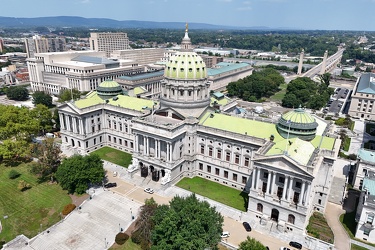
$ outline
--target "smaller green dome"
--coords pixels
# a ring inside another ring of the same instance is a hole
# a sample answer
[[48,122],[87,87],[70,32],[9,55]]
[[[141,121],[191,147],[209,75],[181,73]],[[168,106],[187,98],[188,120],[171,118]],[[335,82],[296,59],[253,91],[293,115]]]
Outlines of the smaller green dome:
[[97,88],[97,92],[99,96],[105,97],[105,96],[109,97],[116,96],[123,93],[122,88],[116,81],[108,80],[107,80],[103,82],[99,84],[99,85]]
[[292,138],[297,137],[304,140],[312,140],[315,136],[318,125],[314,117],[313,117],[308,113],[304,112],[306,111],[300,107],[300,108],[288,112],[281,116],[279,120],[277,125],[277,129],[280,135],[285,138]]

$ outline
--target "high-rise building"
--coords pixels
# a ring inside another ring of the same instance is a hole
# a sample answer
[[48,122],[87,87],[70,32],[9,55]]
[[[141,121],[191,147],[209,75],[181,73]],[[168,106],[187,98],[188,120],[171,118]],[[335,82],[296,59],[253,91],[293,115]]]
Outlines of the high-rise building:
[[129,40],[127,36],[127,33],[111,33],[107,32],[109,33],[90,33],[90,37],[89,39],[90,45],[90,49],[96,51],[100,52],[105,51],[106,53],[106,57],[110,57],[110,55],[113,51],[118,50],[125,50],[130,49],[129,42]]
[[0,38],[0,52],[3,52],[4,48],[4,42],[2,38]]
[[33,58],[35,57],[35,53],[56,52],[61,52],[66,50],[66,43],[65,38],[47,38],[36,35],[31,38],[25,38],[24,43],[25,41],[25,46],[28,58]]
[[374,107],[375,95],[375,73],[364,73],[358,78],[351,97],[351,101],[348,114],[353,117],[371,120],[375,120],[375,111]]

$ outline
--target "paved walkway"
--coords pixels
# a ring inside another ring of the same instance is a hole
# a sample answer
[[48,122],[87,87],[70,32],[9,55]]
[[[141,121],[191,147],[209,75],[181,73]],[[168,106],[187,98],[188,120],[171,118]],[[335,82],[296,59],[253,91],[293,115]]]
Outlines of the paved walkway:
[[357,155],[357,154],[359,150],[362,146],[363,142],[368,140],[368,136],[365,132],[365,125],[364,121],[359,120],[355,120],[355,123],[353,131],[356,136],[352,136],[351,139],[351,141],[348,153]]
[[342,250],[350,250],[350,241],[349,237],[347,233],[341,224],[339,220],[340,215],[346,212],[342,209],[341,205],[333,204],[335,203],[328,202],[326,207],[325,214],[328,224],[331,228],[334,234],[334,239],[335,249]]

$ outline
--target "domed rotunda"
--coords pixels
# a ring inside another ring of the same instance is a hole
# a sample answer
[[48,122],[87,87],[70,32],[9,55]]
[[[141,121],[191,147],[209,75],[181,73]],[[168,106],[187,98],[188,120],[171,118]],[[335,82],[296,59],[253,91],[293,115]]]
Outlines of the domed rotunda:
[[293,138],[297,137],[303,140],[309,141],[314,139],[318,125],[314,117],[313,117],[302,108],[300,106],[299,108],[288,112],[282,115],[277,124],[277,129],[280,135],[285,138]]
[[188,35],[188,26],[186,25],[185,35],[181,44],[181,50],[171,57],[166,64],[164,74],[165,78],[162,83],[162,91],[160,101],[161,108],[172,108],[184,115],[195,116],[198,112],[193,112],[204,109],[209,106],[210,101],[209,90],[209,84],[207,80],[207,71],[206,66],[202,58],[196,53],[192,51],[190,39]]
[[123,94],[123,91],[120,85],[115,81],[110,80],[106,80],[99,84],[97,88],[97,93],[101,98],[106,99],[119,95]]

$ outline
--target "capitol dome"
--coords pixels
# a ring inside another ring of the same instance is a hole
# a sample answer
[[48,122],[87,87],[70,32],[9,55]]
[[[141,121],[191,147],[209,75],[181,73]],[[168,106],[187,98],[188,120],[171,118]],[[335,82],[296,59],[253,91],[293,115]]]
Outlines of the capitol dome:
[[164,76],[169,79],[184,80],[192,80],[203,79],[207,78],[207,71],[206,66],[203,60],[199,55],[194,52],[185,51],[181,51],[172,56],[166,64]]
[[109,80],[107,80],[103,82],[99,84],[99,85],[97,88],[97,92],[99,96],[106,97],[111,97],[116,96],[123,93],[121,86],[115,81]]
[[304,140],[311,140],[315,137],[318,124],[314,117],[313,117],[303,109],[300,106],[300,108],[290,111],[282,115],[278,122],[277,127],[279,133],[282,137],[287,138],[293,138],[297,137]]

